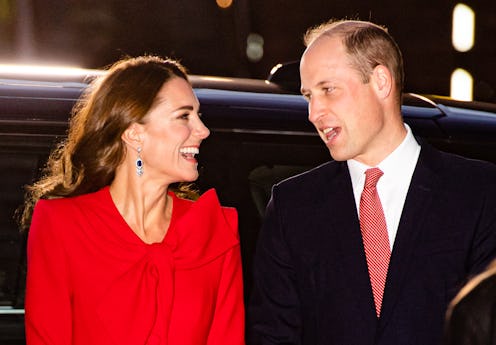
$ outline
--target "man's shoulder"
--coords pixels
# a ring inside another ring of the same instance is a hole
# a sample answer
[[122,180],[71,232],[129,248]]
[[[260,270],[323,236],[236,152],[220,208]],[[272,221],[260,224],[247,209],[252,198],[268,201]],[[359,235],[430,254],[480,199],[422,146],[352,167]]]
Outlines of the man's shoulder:
[[306,189],[317,190],[321,189],[323,185],[327,184],[334,180],[343,176],[349,176],[346,162],[330,161],[309,170],[283,180],[273,186],[277,189],[285,191],[303,190]]
[[422,146],[421,156],[417,167],[423,171],[428,171],[428,175],[422,176],[430,176],[438,181],[447,188],[452,188],[449,186],[456,186],[455,190],[472,190],[474,193],[478,190],[485,194],[487,190],[496,191],[496,164],[481,160],[465,157],[460,155],[442,151],[429,147]]
[[496,174],[496,164],[486,161],[467,157],[460,155],[439,150],[428,145],[422,145],[421,156],[423,162],[437,168],[439,170],[443,170],[448,173],[469,174],[481,174],[485,176]]
[[330,161],[317,166],[310,169],[300,173],[287,178],[277,184],[282,184],[293,183],[296,181],[304,181],[302,180],[313,178],[322,174],[326,174],[330,170],[336,168],[339,162],[334,161]]

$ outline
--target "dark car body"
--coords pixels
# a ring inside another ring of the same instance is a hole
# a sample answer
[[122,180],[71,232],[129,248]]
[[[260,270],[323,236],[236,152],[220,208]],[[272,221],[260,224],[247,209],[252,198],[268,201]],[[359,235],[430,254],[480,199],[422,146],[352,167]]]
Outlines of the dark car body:
[[[286,91],[283,86],[270,81],[192,76],[191,80],[200,102],[204,121],[211,131],[211,136],[201,145],[200,164],[200,177],[196,184],[201,191],[216,187],[222,204],[238,208],[246,292],[249,293],[251,284],[251,260],[258,232],[273,183],[330,160],[329,153],[307,118],[307,104],[302,96]],[[92,79],[103,72],[82,70],[68,76],[54,72],[41,74],[22,72],[0,74],[0,344],[24,344],[24,303],[26,234],[19,231],[14,214],[23,202],[24,186],[38,177],[50,151],[65,136],[72,107]],[[471,102],[460,102],[445,98],[420,96],[406,93],[402,108],[404,118],[416,136],[444,150],[475,158],[496,162],[496,105]]]

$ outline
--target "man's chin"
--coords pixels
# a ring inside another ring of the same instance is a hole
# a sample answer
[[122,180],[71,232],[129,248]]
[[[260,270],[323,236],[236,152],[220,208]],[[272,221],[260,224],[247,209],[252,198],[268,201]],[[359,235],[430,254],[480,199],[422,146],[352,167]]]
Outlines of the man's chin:
[[352,159],[352,157],[348,157],[348,155],[338,152],[334,149],[328,148],[332,159],[336,161],[346,161],[350,159]]

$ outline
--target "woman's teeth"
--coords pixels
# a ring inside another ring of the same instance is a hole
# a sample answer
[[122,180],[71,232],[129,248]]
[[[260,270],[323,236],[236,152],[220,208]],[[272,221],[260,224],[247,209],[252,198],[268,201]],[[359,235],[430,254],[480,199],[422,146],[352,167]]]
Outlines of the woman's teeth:
[[199,154],[199,148],[197,147],[185,147],[180,149],[180,153],[185,157],[189,157],[194,158],[194,156]]

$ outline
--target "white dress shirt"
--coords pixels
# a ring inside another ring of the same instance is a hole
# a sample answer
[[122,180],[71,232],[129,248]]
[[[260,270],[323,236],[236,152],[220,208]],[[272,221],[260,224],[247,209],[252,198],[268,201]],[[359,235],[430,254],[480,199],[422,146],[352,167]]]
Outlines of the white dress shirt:
[[[401,144],[381,162],[376,166],[384,173],[377,183],[377,189],[385,215],[391,251],[393,247],[403,208],[412,177],[417,163],[420,152],[420,146],[415,139],[409,126],[405,124],[407,130],[407,134]],[[363,190],[365,181],[365,171],[371,167],[368,166],[355,160],[348,160],[347,162],[351,178],[357,211],[359,215],[359,209],[361,194]]]

